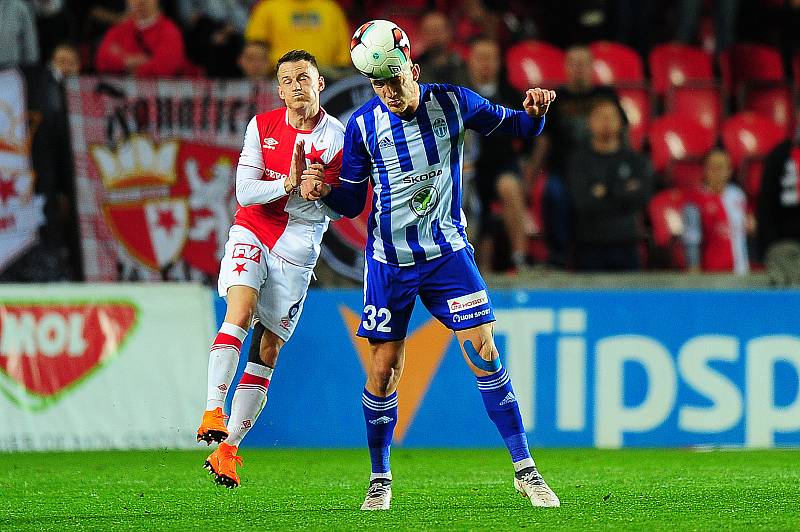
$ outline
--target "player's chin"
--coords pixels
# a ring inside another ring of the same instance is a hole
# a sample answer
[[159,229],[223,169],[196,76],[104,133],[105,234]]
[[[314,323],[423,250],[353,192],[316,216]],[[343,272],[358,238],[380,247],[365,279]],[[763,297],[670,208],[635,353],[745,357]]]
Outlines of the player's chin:
[[290,108],[295,109],[302,109],[308,107],[311,102],[309,98],[302,99],[298,99],[292,98],[287,104]]
[[395,113],[399,113],[403,112],[406,108],[407,107],[400,102],[385,102],[388,109],[393,112]]

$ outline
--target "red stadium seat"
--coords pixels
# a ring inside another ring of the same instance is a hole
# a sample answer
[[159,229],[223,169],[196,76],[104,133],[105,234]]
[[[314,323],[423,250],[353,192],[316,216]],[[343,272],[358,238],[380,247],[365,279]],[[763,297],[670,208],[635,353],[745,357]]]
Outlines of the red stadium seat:
[[661,172],[665,172],[675,185],[687,189],[697,188],[702,181],[702,159],[714,145],[717,137],[716,131],[705,127],[691,118],[677,115],[665,115],[652,121],[649,131],[649,139],[654,170]]
[[650,97],[646,89],[633,87],[619,87],[616,91],[627,118],[631,146],[637,150],[641,149],[650,123],[651,113]]
[[759,44],[747,43],[741,43],[733,46],[722,53],[720,57],[720,67],[725,88],[730,92],[752,84],[783,83],[785,74],[781,54],[776,48]]
[[508,82],[518,90],[523,91],[536,86],[553,86],[565,83],[564,53],[561,49],[543,42],[529,40],[518,43],[507,50],[505,58],[508,71]]
[[792,133],[794,124],[793,111],[792,94],[789,88],[785,86],[773,86],[775,87],[754,88],[748,91],[745,98],[744,109],[754,112],[770,119],[782,128],[786,136]]
[[666,109],[670,114],[690,117],[704,126],[717,131],[720,125],[721,107],[721,99],[717,87],[712,86],[674,86],[667,92]]
[[669,174],[673,186],[683,191],[695,191],[703,188],[705,178],[704,161],[700,156],[695,156],[685,160],[676,160],[671,163]]
[[730,155],[735,168],[739,171],[740,179],[747,194],[752,198],[757,197],[760,188],[762,160],[773,148],[785,138],[785,134],[782,128],[769,119],[749,111],[744,111],[731,117],[723,123],[722,130],[723,145]]
[[671,87],[681,87],[687,85],[708,85],[714,82],[712,56],[699,48],[675,43],[670,43],[654,47],[649,56],[649,63],[651,75],[652,88],[655,93],[662,96],[666,94]]
[[596,41],[589,46],[594,59],[593,66],[593,74],[595,82],[606,85],[631,84],[637,84],[644,81],[644,71],[641,58],[635,50],[623,44],[605,41]]
[[654,246],[667,252],[669,258],[670,266],[677,268],[684,268],[686,264],[684,251],[681,239],[684,229],[682,214],[686,196],[682,190],[675,188],[669,188],[654,195],[648,205],[648,213],[651,223]]

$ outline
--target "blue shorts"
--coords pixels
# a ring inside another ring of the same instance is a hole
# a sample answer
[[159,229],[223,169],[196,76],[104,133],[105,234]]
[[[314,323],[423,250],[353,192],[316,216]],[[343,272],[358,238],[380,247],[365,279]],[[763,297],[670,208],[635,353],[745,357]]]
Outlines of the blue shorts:
[[451,330],[464,330],[495,320],[486,285],[477,268],[472,249],[468,247],[422,264],[403,267],[385,264],[370,257],[366,258],[365,268],[364,309],[357,335],[363,337],[376,340],[400,340],[406,337],[409,322],[417,295],[433,316]]

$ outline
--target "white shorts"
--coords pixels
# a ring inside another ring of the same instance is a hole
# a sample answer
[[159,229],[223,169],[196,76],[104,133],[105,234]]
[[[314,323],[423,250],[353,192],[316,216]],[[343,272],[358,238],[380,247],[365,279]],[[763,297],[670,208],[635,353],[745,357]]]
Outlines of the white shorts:
[[258,291],[256,318],[269,330],[285,341],[291,337],[301,314],[308,286],[314,269],[288,263],[283,259],[270,253],[268,248],[262,244],[252,232],[242,226],[234,225],[230,230],[221,264],[218,282],[218,291],[220,296],[226,298],[229,287],[239,285],[248,286]]

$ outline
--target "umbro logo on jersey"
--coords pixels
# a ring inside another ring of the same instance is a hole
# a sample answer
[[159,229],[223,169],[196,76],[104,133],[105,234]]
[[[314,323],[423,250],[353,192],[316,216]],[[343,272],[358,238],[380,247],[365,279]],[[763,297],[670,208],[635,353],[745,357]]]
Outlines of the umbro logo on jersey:
[[379,148],[383,149],[388,148],[394,146],[394,144],[393,140],[388,137],[384,137],[379,141],[378,146]]
[[262,148],[263,147],[265,149],[269,149],[274,150],[276,145],[278,145],[278,141],[271,137],[264,139]]
[[387,416],[383,416],[373,420],[369,420],[369,424],[370,423],[374,425],[380,425],[389,423],[395,419]]
[[499,406],[502,406],[517,401],[515,396],[514,396],[513,392],[508,392],[508,393],[504,398],[499,404]]

